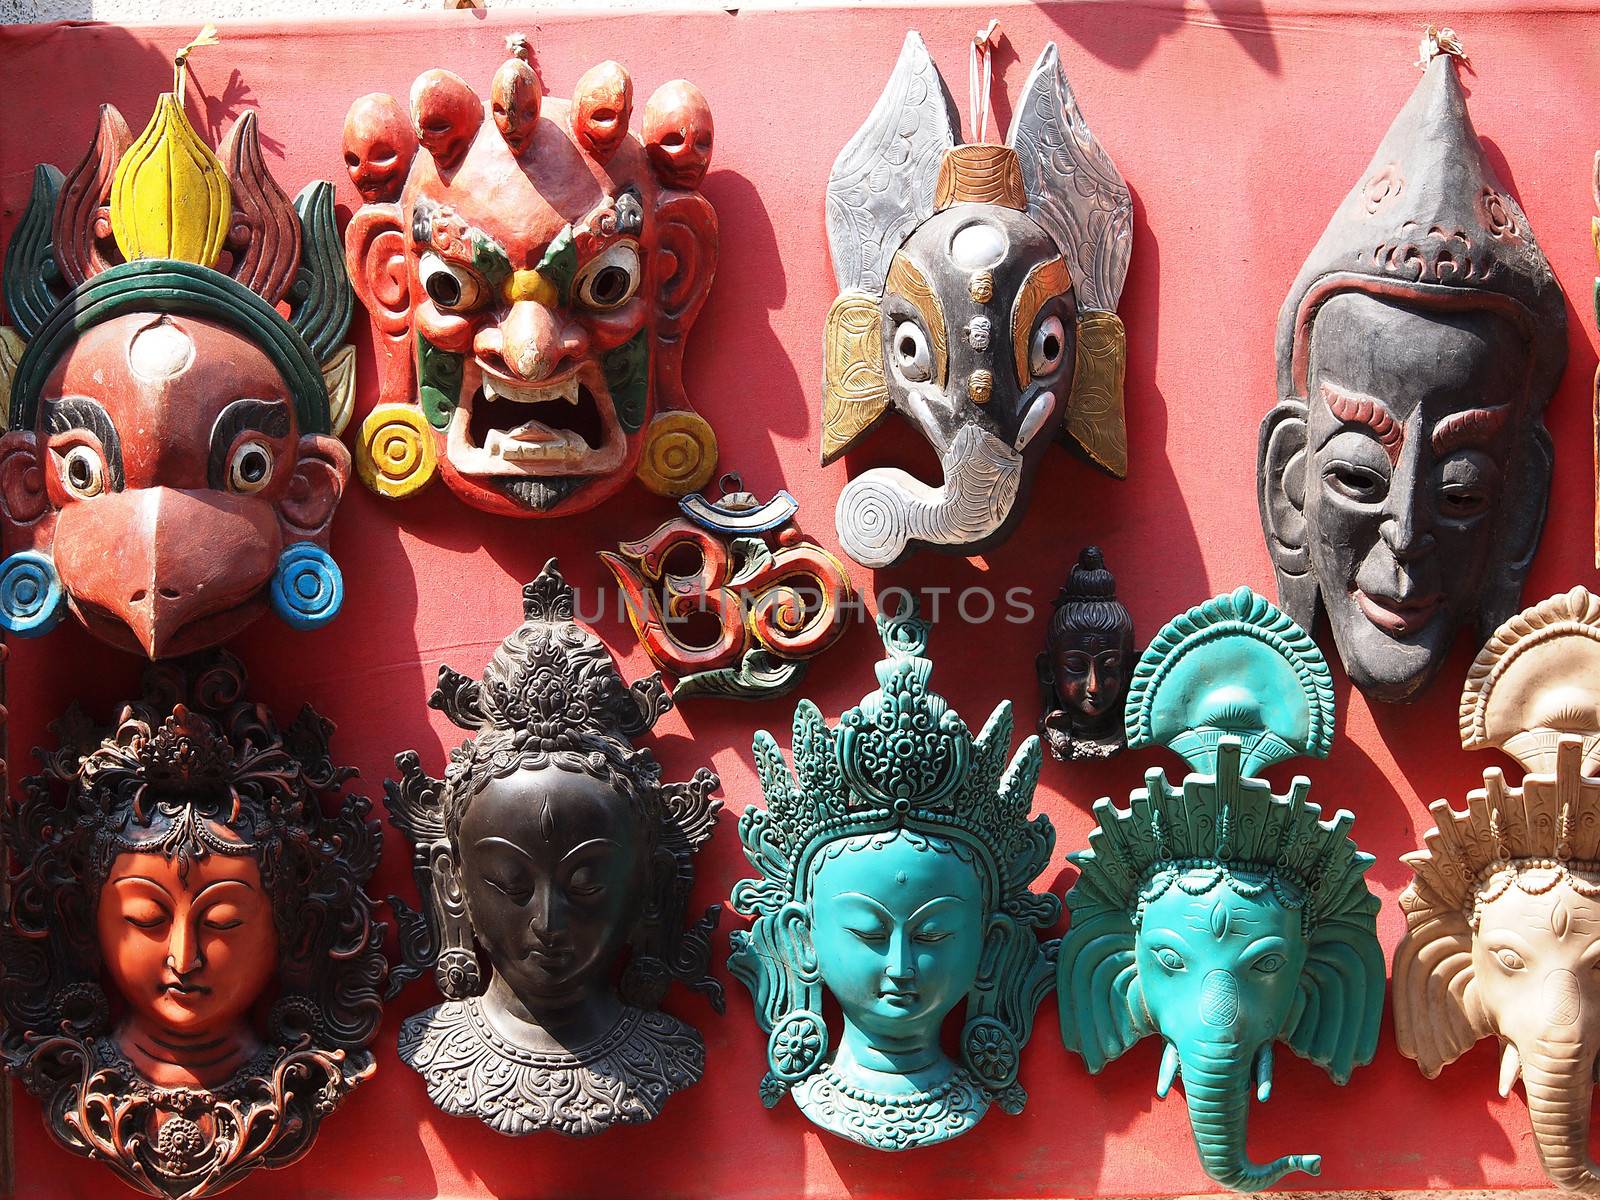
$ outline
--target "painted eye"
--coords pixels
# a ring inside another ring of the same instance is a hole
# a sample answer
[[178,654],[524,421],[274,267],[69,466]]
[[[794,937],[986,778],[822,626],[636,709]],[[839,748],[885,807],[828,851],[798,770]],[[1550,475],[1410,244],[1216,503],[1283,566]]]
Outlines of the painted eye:
[[1493,952],[1496,959],[1503,968],[1508,971],[1518,971],[1524,969],[1526,964],[1522,957],[1514,950],[1509,947],[1501,947]]
[[910,382],[925,382],[931,378],[932,370],[931,356],[926,335],[914,321],[907,320],[899,323],[893,333],[892,350],[896,371],[902,378]]
[[429,252],[422,255],[419,265],[419,276],[424,290],[435,305],[444,310],[458,310],[474,308],[482,302],[487,291],[485,284],[471,271],[463,267],[447,262],[434,253]]
[[1253,970],[1263,974],[1274,974],[1283,968],[1286,962],[1285,956],[1273,952],[1263,956],[1253,964]]
[[1033,377],[1045,376],[1053,373],[1060,367],[1064,357],[1066,345],[1064,324],[1058,316],[1051,316],[1041,324],[1034,333],[1030,349],[1030,371]]
[[1159,963],[1169,971],[1180,971],[1186,968],[1181,956],[1173,949],[1166,947],[1161,947],[1154,952]]
[[95,449],[86,445],[76,445],[66,452],[60,464],[60,475],[64,485],[70,493],[79,498],[88,498],[98,495],[105,490],[105,467],[103,459]]
[[641,267],[638,249],[633,243],[620,243],[609,248],[588,264],[576,282],[575,291],[579,301],[589,308],[603,310],[617,308],[631,299],[637,290],[641,274]]
[[234,450],[229,463],[228,484],[230,490],[241,494],[253,494],[261,491],[270,483],[273,472],[273,458],[271,449],[265,442],[250,439]]

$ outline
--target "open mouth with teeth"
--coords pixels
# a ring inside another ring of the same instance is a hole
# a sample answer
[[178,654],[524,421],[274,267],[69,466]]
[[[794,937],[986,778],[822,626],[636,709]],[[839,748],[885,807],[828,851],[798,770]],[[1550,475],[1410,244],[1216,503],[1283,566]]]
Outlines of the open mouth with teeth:
[[469,359],[464,372],[461,403],[453,415],[448,435],[448,452],[452,465],[464,475],[515,477],[540,476],[595,476],[620,468],[628,450],[610,392],[597,365],[585,363],[552,379],[533,384],[511,380]]

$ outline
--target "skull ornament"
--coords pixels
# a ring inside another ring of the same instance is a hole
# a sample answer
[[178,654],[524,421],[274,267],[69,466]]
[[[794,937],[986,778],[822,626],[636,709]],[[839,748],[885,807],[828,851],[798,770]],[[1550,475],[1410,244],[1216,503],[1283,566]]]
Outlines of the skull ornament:
[[[147,129],[135,140],[115,108],[104,106],[93,144],[69,177],[40,165],[29,205],[7,250],[4,289],[15,328],[2,336],[25,346],[10,383],[10,429],[0,441],[0,513],[7,556],[0,566],[0,626],[21,636],[44,633],[68,610],[110,644],[160,659],[217,646],[271,607],[298,629],[332,620],[343,598],[342,576],[327,550],[331,523],[350,473],[350,456],[337,438],[354,394],[354,348],[342,345],[354,305],[339,253],[331,185],[315,182],[292,203],[265,168],[254,112],[242,115],[216,154],[201,140],[184,115],[179,93],[160,96]],[[364,102],[355,158],[375,160],[386,117]]]
[[[484,105],[461,78],[441,70],[425,72],[412,89],[411,110],[420,147],[397,194],[361,207],[346,230],[346,252],[358,294],[373,316],[387,361],[381,403],[365,421],[357,447],[357,472],[381,496],[411,495],[438,474],[469,505],[505,516],[549,517],[588,510],[616,493],[632,474],[663,495],[685,495],[706,484],[715,469],[716,445],[711,429],[690,407],[681,382],[683,343],[712,282],[718,246],[716,214],[690,183],[689,160],[655,159],[629,130],[632,81],[617,63],[602,63],[580,79],[572,103],[545,97],[522,38],[512,39],[512,55],[494,77],[488,122]],[[680,81],[662,87],[649,109],[693,132],[698,154],[709,156],[710,114],[694,86]],[[362,99],[347,120],[346,138],[370,104]]]
[[936,488],[898,469],[875,468],[850,480],[836,506],[836,524],[843,549],[865,567],[887,567],[921,545],[969,555],[1002,541],[1016,525],[1048,445],[1063,432],[1099,466],[1120,478],[1127,469],[1122,393],[1125,356],[1123,327],[1114,312],[1130,262],[1132,203],[1126,184],[1083,120],[1052,43],[1045,48],[1027,81],[1006,145],[957,145],[942,81],[918,34],[911,32],[880,101],[835,161],[826,193],[829,240],[839,288],[825,332],[821,461],[833,462],[894,407],[910,420],[938,454],[944,478]]
[[633,101],[632,81],[627,71],[616,61],[606,60],[589,69],[579,80],[574,90],[572,129],[577,142],[595,158],[603,162],[609,160],[627,136]]
[[708,169],[713,144],[714,128],[709,105],[699,89],[686,80],[674,80],[664,85],[653,94],[646,106],[643,128],[644,140],[650,162],[662,180],[676,187],[691,191],[699,187]]
[[513,56],[507,59],[497,71],[491,86],[491,106],[496,127],[514,153],[520,155],[531,142],[536,131],[543,95],[542,84],[536,71],[529,61],[526,39],[515,35],[508,43]]
[[364,201],[378,203],[396,199],[417,148],[417,137],[409,117],[393,97],[382,93],[373,93],[359,99],[351,106],[344,125],[344,156],[348,172]]

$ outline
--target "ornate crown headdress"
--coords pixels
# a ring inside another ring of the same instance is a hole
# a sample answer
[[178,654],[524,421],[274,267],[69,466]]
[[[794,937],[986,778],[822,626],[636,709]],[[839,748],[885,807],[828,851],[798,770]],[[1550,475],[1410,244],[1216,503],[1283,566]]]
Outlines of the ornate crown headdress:
[[1469,670],[1460,705],[1460,737],[1465,749],[1500,748],[1527,769],[1520,786],[1508,785],[1498,765],[1484,770],[1484,786],[1468,793],[1466,811],[1455,810],[1445,798],[1429,805],[1436,827],[1424,834],[1424,849],[1403,856],[1416,875],[1400,900],[1413,924],[1431,912],[1458,909],[1475,922],[1478,905],[1512,886],[1521,870],[1535,869],[1541,889],[1564,877],[1589,895],[1600,894],[1600,881],[1571,874],[1600,874],[1600,779],[1593,778],[1600,755],[1600,608],[1600,597],[1579,586],[1527,609],[1505,622],[1482,649]]
[[391,819],[414,842],[414,874],[425,910],[421,914],[391,897],[400,922],[403,962],[391,972],[390,995],[431,966],[442,994],[454,1000],[478,994],[484,985],[461,897],[442,893],[433,870],[434,857],[449,849],[468,802],[487,781],[521,770],[561,767],[593,774],[628,797],[642,812],[652,835],[677,863],[665,903],[649,906],[622,989],[627,1002],[656,1008],[672,978],[706,995],[720,1012],[721,985],[709,976],[710,936],[721,915],[716,905],[687,931],[681,925],[694,877],[694,855],[710,837],[723,804],[712,796],[720,780],[704,767],[685,783],[661,783],[659,765],[649,748],[635,748],[629,738],[649,730],[673,704],[659,672],[627,685],[601,640],[575,620],[574,592],[553,558],[523,590],[524,622],[499,645],[478,681],[442,665],[429,704],[477,735],[453,751],[444,781],[429,778],[413,750],[396,756],[402,779],[384,785]]
[[[287,1166],[311,1148],[321,1119],[372,1072],[386,968],[382,926],[363,887],[376,867],[382,839],[366,798],[348,794],[333,815],[323,813],[320,796],[342,789],[356,771],[334,765],[328,748],[333,726],[308,707],[281,729],[264,707],[244,700],[245,674],[236,658],[220,653],[194,670],[156,665],[147,672],[141,700],[124,706],[111,730],[97,728],[76,706],[52,726],[61,744],[41,757],[44,770],[22,782],[22,800],[5,816],[5,836],[20,868],[13,877],[0,948],[6,1033],[0,1051],[26,1087],[41,1099],[52,1134],[71,1151],[104,1162],[131,1186],[155,1195],[201,1197],[223,1190],[257,1167]],[[272,905],[282,957],[266,1048],[248,1073],[215,1090],[155,1088],[96,1047],[109,1034],[111,1013],[101,982],[95,915],[101,884],[118,853],[165,853],[185,865],[210,853],[256,856]]]
[[1323,822],[1320,807],[1308,801],[1310,782],[1297,776],[1282,796],[1252,771],[1297,754],[1327,755],[1335,714],[1330,676],[1323,656],[1310,637],[1267,600],[1245,587],[1194,607],[1165,625],[1139,660],[1125,713],[1130,748],[1162,742],[1187,759],[1195,770],[1175,789],[1160,768],[1152,768],[1125,810],[1106,798],[1093,806],[1098,827],[1089,834],[1090,849],[1068,856],[1082,874],[1066,896],[1075,931],[1101,912],[1130,913],[1136,928],[1147,902],[1166,891],[1182,869],[1211,868],[1234,889],[1254,894],[1271,887],[1285,907],[1300,909],[1308,930],[1327,918],[1372,921],[1378,905],[1362,878],[1375,859],[1358,851],[1348,835],[1354,815],[1342,810]]
[[1096,802],[1089,849],[1068,856],[1080,874],[1066,895],[1071,924],[1060,948],[1062,1026],[1069,1045],[1094,1073],[1154,1028],[1137,1009],[1109,1014],[1095,998],[1079,995],[1069,964],[1097,953],[1126,967],[1134,962],[1133,940],[1149,904],[1175,886],[1197,896],[1223,885],[1248,898],[1270,892],[1285,909],[1298,910],[1308,946],[1306,973],[1318,988],[1338,988],[1319,1004],[1301,996],[1280,1035],[1295,1052],[1324,1066],[1339,1083],[1375,1053],[1382,1003],[1383,957],[1376,935],[1378,903],[1363,878],[1376,859],[1359,851],[1348,835],[1354,815],[1342,809],[1324,822],[1319,806],[1308,801],[1309,780],[1297,776],[1282,796],[1250,771],[1297,754],[1327,755],[1335,712],[1328,668],[1313,640],[1265,598],[1243,587],[1192,608],[1163,627],[1139,662],[1125,715],[1130,748],[1163,742],[1189,760],[1194,770],[1175,789],[1160,768],[1152,768],[1124,810],[1108,798]]
[[1047,816],[1029,817],[1042,759],[1037,737],[1027,738],[1007,765],[1013,727],[1010,701],[999,704],[976,739],[948,703],[928,687],[933,664],[924,656],[931,626],[918,618],[914,603],[894,617],[878,616],[878,627],[888,656],[875,666],[880,687],[843,715],[836,730],[830,729],[816,705],[805,699],[796,706],[793,742],[796,780],[775,740],[764,730],[755,734],[754,753],[768,809],[747,808],[739,830],[751,862],[764,878],[739,882],[733,900],[740,911],[768,912],[807,889],[806,874],[819,848],[840,838],[904,827],[972,842],[994,876],[996,908],[1037,925],[1053,922],[1054,897],[1034,895],[1028,886],[1048,862],[1055,838]]
[[930,629],[910,602],[896,615],[876,618],[887,656],[875,666],[879,685],[831,729],[809,699],[798,703],[794,720],[794,775],[769,732],[756,733],[754,753],[768,808],[747,807],[738,825],[745,854],[761,878],[740,880],[731,899],[736,911],[756,918],[749,932],[735,931],[730,968],[755,996],[758,1024],[769,1033],[769,1071],[761,1084],[762,1101],[771,1108],[789,1088],[818,1069],[826,1057],[828,1037],[821,1013],[821,976],[797,970],[781,951],[784,907],[808,895],[815,864],[824,848],[843,839],[899,830],[957,842],[975,857],[989,905],[1004,929],[1002,950],[970,992],[961,1045],[963,1061],[979,1083],[1015,1113],[1026,1099],[1016,1080],[1020,1053],[1053,971],[1034,930],[1052,925],[1061,910],[1057,896],[1032,892],[1029,885],[1048,863],[1056,835],[1046,815],[1029,817],[1041,764],[1040,739],[1029,736],[1007,764],[1013,727],[1010,701],[999,703],[976,739],[944,699],[928,688],[933,664],[925,656]]
[[217,44],[210,26],[175,56],[174,90],[160,95],[149,123],[136,140],[116,107],[102,104],[95,137],[83,160],[65,177],[51,164],[36,167],[30,201],[6,249],[2,292],[15,329],[3,331],[0,384],[9,384],[11,428],[32,427],[41,389],[54,364],[86,329],[124,313],[143,310],[186,313],[223,321],[258,344],[282,374],[292,393],[301,433],[340,433],[349,418],[354,396],[354,347],[342,345],[354,310],[329,182],[314,181],[292,203],[266,168],[254,111],[240,115],[215,155],[198,135],[183,111],[188,56],[197,47]]

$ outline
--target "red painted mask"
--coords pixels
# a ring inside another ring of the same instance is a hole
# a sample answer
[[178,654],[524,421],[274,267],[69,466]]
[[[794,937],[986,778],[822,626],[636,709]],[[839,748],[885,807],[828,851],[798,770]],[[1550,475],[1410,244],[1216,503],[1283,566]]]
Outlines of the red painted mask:
[[267,587],[286,544],[326,530],[342,492],[349,456],[334,438],[300,431],[289,390],[275,366],[253,342],[213,319],[143,313],[122,315],[89,330],[51,372],[42,390],[35,429],[11,433],[0,444],[0,497],[12,519],[37,514],[33,524],[22,527],[34,547],[49,546],[72,609],[95,634],[117,646],[159,658],[217,645],[268,608]]
[[[414,87],[412,108],[422,149],[382,200],[362,206],[346,231],[347,258],[358,293],[374,318],[387,359],[381,402],[363,425],[356,461],[363,480],[382,496],[408,496],[438,474],[473,507],[507,515],[542,518],[587,510],[619,491],[633,474],[661,494],[683,495],[705,484],[716,464],[715,436],[688,404],[681,381],[682,342],[710,287],[717,255],[716,214],[695,190],[701,175],[653,156],[628,130],[632,86],[621,67],[607,62],[583,76],[572,103],[539,96],[539,80],[520,45],[495,77],[490,121],[475,96],[468,105],[454,76],[430,71]],[[651,112],[692,111],[699,153],[710,156],[710,113],[697,89],[680,81],[663,87],[651,101]],[[347,118],[347,138],[369,101],[364,97]]]
[[[350,457],[336,436],[353,394],[353,349],[342,344],[354,303],[337,249],[330,184],[313,184],[292,204],[264,167],[254,113],[245,113],[213,156],[169,93],[138,140],[108,105],[88,154],[68,178],[39,167],[32,200],[13,239],[5,284],[7,305],[25,346],[15,370],[10,429],[0,441],[0,503],[6,558],[0,565],[0,626],[23,636],[45,632],[69,609],[106,642],[156,659],[215,647],[270,607],[299,629],[320,625],[337,613],[344,585],[326,547],[332,518],[349,477]],[[382,114],[366,104],[364,155],[375,159]],[[192,169],[181,173],[162,165],[181,159]]]

